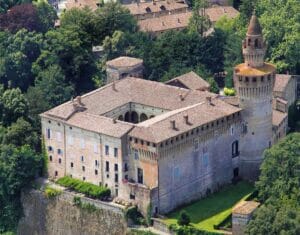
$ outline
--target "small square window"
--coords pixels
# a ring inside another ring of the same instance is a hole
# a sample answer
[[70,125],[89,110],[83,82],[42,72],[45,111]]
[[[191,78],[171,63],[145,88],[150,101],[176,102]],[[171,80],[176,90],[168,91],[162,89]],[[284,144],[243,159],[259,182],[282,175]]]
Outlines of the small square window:
[[98,170],[95,170],[95,175],[98,175]]
[[85,166],[82,166],[82,171],[85,171]]
[[62,154],[62,150],[61,149],[57,149],[57,154],[61,155]]
[[61,158],[59,158],[59,164],[63,163],[62,162]]
[[72,161],[70,164],[71,168],[75,167],[74,166],[74,163]]

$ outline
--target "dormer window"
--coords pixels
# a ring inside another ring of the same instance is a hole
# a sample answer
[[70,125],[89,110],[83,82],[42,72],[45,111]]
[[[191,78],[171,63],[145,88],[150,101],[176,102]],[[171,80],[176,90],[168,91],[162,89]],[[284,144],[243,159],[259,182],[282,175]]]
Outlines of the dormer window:
[[161,5],[160,8],[163,12],[164,11],[166,10],[166,7],[163,5]]

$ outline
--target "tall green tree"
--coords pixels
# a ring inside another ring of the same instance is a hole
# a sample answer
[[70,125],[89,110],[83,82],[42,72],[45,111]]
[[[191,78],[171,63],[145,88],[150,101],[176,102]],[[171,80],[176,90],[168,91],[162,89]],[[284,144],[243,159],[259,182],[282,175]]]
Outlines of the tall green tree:
[[189,31],[193,32],[197,32],[201,35],[204,36],[205,32],[211,27],[211,23],[208,16],[205,11],[208,6],[208,1],[206,0],[198,0],[194,2],[192,17],[190,18],[188,27]]

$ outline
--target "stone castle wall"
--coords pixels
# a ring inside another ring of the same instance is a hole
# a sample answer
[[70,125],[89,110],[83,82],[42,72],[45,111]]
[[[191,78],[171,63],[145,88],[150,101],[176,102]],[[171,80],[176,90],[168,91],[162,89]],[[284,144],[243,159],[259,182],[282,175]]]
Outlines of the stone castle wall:
[[[99,202],[97,204],[97,210],[94,212],[90,212],[73,205],[73,195],[67,192],[48,200],[41,191],[33,190],[22,195],[22,200],[24,212],[24,216],[21,220],[18,227],[18,235],[88,235],[104,235],[108,234],[113,235],[119,235],[126,234],[127,224],[123,212],[121,208],[111,206],[107,204]],[[92,199],[89,203],[95,204]],[[81,201],[85,201],[84,197]]]

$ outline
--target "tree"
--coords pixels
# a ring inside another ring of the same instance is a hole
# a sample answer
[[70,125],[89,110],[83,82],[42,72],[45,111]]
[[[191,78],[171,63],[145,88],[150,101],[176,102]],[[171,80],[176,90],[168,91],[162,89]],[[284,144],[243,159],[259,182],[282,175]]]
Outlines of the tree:
[[58,18],[55,9],[45,0],[38,0],[38,1],[34,3],[35,8],[36,6],[39,21],[40,23],[40,31],[46,33],[49,29],[54,28],[55,20]]
[[8,127],[5,135],[4,136],[2,144],[7,145],[11,144],[17,146],[15,147],[20,147],[27,144],[28,145],[33,149],[37,149],[39,143],[39,139],[37,134],[34,130],[30,123],[26,121],[22,118],[19,118],[16,123],[14,123],[10,126]]
[[3,52],[0,61],[0,80],[6,87],[15,88],[17,87],[24,91],[28,88],[28,86],[32,85],[34,80],[34,76],[31,71],[32,64],[39,56],[42,51],[40,51],[43,40],[43,36],[41,34],[33,32],[29,32],[25,29],[21,29],[15,34],[8,34],[6,38],[0,39],[0,52],[2,47]]
[[204,36],[204,33],[211,27],[211,23],[208,16],[206,15],[205,11],[208,6],[208,4],[207,0],[199,0],[195,2],[193,8],[193,13],[191,18],[190,18],[188,27],[189,31],[193,32],[197,32],[202,36]]
[[15,146],[9,145],[2,145],[0,148],[0,215],[0,232],[16,229],[15,228],[18,222],[18,220],[21,216],[21,205],[20,198],[21,190],[25,187],[29,185],[32,180],[36,177],[40,170],[42,165],[41,156],[36,154],[28,145],[16,148]]
[[255,185],[258,192],[258,199],[264,204],[254,213],[254,217],[247,227],[247,234],[300,234],[300,190],[299,186],[300,178],[300,133],[294,133],[289,135],[282,141],[272,147],[265,152],[264,160],[261,167],[261,174],[258,181]]
[[41,27],[37,10],[31,3],[27,3],[25,4],[17,5],[13,7],[6,13],[4,13],[0,14],[0,29],[3,30],[7,30],[13,33],[14,33],[23,28],[24,28],[30,31],[38,31],[42,28]]
[[106,36],[110,36],[117,30],[125,32],[135,32],[137,29],[137,23],[136,21],[130,13],[128,9],[124,8],[120,3],[112,1],[107,2],[109,3],[104,4],[104,6],[100,8],[98,8],[95,12],[96,16],[95,21],[96,26],[97,24],[97,30],[98,42],[101,42]]
[[4,13],[9,9],[14,6],[17,5],[24,3],[31,3],[31,0],[1,0],[0,3],[0,13]]
[[22,94],[20,89],[16,88],[17,89],[9,89],[3,92],[2,96],[0,96],[0,100],[2,105],[0,107],[0,112],[2,115],[1,119],[4,125],[9,125],[13,122],[15,122],[18,118],[26,116],[28,112],[28,104],[26,99],[24,95]]
[[43,95],[43,99],[47,101],[50,105],[52,107],[56,106],[63,103],[71,98],[74,92],[74,87],[65,81],[65,77],[63,73],[61,68],[57,65],[51,65],[53,66],[49,66],[46,70],[40,72],[37,76],[35,84],[35,89],[40,90]]
[[190,218],[188,214],[187,215],[186,211],[181,211],[178,219],[178,224],[181,226],[188,226],[190,223]]

